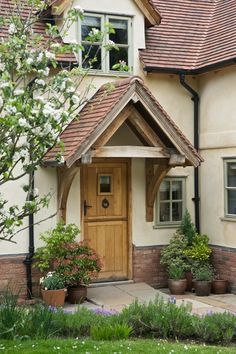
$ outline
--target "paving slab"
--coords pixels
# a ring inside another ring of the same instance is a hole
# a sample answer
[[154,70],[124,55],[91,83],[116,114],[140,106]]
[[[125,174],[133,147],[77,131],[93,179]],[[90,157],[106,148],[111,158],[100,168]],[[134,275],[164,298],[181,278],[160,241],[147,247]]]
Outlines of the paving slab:
[[88,301],[80,305],[75,305],[65,304],[65,311],[72,312],[76,311],[81,307],[85,307],[92,310],[99,309],[122,311],[123,308],[128,306],[136,300],[142,303],[153,301],[157,296],[161,297],[166,301],[175,301],[178,306],[182,304],[189,304],[192,309],[192,313],[202,315],[209,313],[229,311],[236,314],[236,295],[232,294],[216,295],[212,295],[205,297],[199,297],[192,293],[187,293],[183,295],[176,296],[170,295],[170,294],[168,289],[161,289],[157,290],[145,283],[129,283],[125,284],[116,284],[92,287],[88,287]]
[[88,293],[87,297],[89,301],[101,307],[103,307],[109,309],[119,309],[119,310],[126,306],[130,305],[134,300],[134,297],[130,295],[126,292],[113,285],[114,286],[108,286],[92,288],[88,288]]

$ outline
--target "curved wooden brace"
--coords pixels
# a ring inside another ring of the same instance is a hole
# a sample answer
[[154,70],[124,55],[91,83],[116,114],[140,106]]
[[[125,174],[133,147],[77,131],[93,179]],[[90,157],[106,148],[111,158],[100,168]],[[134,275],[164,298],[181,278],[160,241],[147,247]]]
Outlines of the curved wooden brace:
[[69,192],[73,181],[75,177],[79,170],[78,166],[74,165],[72,165],[69,169],[64,167],[62,168],[58,168],[58,201],[59,215],[61,219],[65,222],[66,222],[66,208]]
[[157,192],[163,179],[169,171],[171,167],[172,166],[168,165],[168,160],[163,164],[157,165],[156,169],[154,169],[154,163],[155,162],[150,159],[146,159],[146,221],[151,222],[153,221],[153,213],[154,203],[156,198]]

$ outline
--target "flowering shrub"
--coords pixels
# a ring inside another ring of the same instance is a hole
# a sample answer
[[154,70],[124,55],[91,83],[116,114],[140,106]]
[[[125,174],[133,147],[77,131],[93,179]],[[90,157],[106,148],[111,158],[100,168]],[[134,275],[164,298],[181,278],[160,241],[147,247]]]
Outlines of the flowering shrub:
[[35,256],[36,264],[41,271],[47,271],[52,268],[63,280],[67,286],[79,285],[80,284],[87,285],[97,274],[101,269],[101,262],[96,252],[83,242],[77,242],[76,238],[79,234],[79,230],[77,226],[72,224],[64,225],[63,223],[59,223],[56,228],[41,235],[41,239],[45,242],[45,246],[38,249]]
[[40,279],[40,284],[43,290],[54,290],[61,289],[65,288],[65,284],[61,276],[55,272],[48,272],[46,276],[41,278]]
[[65,257],[56,257],[53,262],[53,266],[56,270],[61,276],[64,280],[67,286],[86,285],[90,283],[92,278],[96,277],[97,273],[101,270],[101,264],[98,255],[90,247],[83,243],[72,242],[62,243],[62,247],[64,251]]
[[[23,229],[23,219],[49,205],[50,193],[43,195],[34,187],[33,174],[37,169],[49,148],[58,145],[58,153],[56,157],[58,163],[64,164],[63,149],[64,145],[60,138],[61,133],[72,119],[77,118],[80,108],[87,100],[88,93],[92,88],[91,82],[84,84],[85,78],[96,61],[96,56],[91,55],[91,47],[94,42],[100,42],[99,51],[102,46],[107,54],[111,50],[117,49],[115,43],[110,42],[105,46],[103,40],[108,33],[112,33],[113,29],[108,24],[104,32],[93,28],[86,39],[90,45],[85,48],[78,42],[65,44],[61,41],[65,36],[72,23],[83,19],[83,9],[78,5],[72,6],[67,12],[67,16],[60,20],[60,28],[50,20],[45,22],[45,31],[42,35],[38,33],[38,24],[42,19],[42,15],[50,5],[50,1],[32,0],[25,0],[24,6],[20,6],[21,1],[10,1],[9,9],[0,20],[0,31],[6,34],[0,44],[0,126],[0,186],[17,181],[22,181],[21,185],[23,200],[18,205],[0,193],[0,239],[11,241],[14,235]],[[73,56],[80,51],[87,51],[83,55],[88,59],[86,68],[80,63],[74,68],[68,61],[68,66],[63,65],[63,70],[57,59],[66,55]]]

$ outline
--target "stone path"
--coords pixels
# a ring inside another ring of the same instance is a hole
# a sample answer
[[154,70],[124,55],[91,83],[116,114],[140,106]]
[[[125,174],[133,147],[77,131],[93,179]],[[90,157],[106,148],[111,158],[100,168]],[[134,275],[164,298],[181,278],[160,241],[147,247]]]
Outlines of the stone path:
[[[177,305],[183,303],[191,305],[193,313],[200,315],[210,312],[223,312],[228,311],[236,313],[236,295],[231,294],[219,295],[211,295],[207,297],[198,297],[192,293],[186,293],[185,295],[173,296],[169,295],[168,289],[155,289],[145,283],[129,283],[125,284],[119,284],[100,286],[88,287],[88,301],[81,305],[80,306],[86,307],[92,309],[100,309],[121,311],[124,307],[128,306],[136,299],[141,303],[151,301],[149,300],[154,300],[157,295],[162,297],[166,301],[176,301]],[[70,312],[76,311],[78,305],[65,304],[65,309]]]

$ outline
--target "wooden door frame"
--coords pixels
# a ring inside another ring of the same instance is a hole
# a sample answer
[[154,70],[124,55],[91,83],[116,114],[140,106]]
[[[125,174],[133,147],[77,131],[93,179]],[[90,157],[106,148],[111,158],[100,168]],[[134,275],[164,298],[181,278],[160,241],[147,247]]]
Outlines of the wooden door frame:
[[[126,189],[127,197],[127,239],[128,243],[127,248],[128,253],[127,256],[128,257],[127,261],[128,267],[127,271],[129,280],[133,279],[133,265],[132,242],[132,187],[131,162],[131,158],[94,158],[92,165],[97,163],[101,163],[105,164],[108,163],[112,164],[121,163],[125,163],[127,167],[127,185]],[[81,229],[82,241],[84,238],[84,204],[83,206],[84,200],[84,193],[85,171],[86,165],[81,164],[80,184],[81,198]]]

